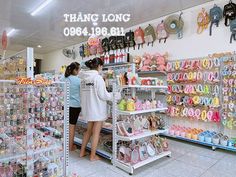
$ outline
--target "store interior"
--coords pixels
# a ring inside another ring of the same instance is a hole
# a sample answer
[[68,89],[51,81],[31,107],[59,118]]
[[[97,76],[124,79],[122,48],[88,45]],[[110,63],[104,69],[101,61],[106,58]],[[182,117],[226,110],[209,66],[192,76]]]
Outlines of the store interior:
[[[118,1],[112,0],[69,0],[38,0],[34,1],[26,0],[0,0],[0,31],[2,44],[0,51],[0,177],[124,177],[128,176],[167,177],[236,177],[236,171],[236,58],[236,0],[230,0],[165,0],[122,0]],[[86,147],[86,156],[81,158],[80,153],[83,137],[88,125],[81,113],[76,124],[74,143],[76,150],[69,151],[70,86],[63,77],[67,67],[73,62],[78,62],[80,66],[80,73],[86,73],[89,69],[85,66],[85,62],[96,57],[102,58],[104,65],[101,74],[104,80],[107,91],[113,95],[112,101],[107,101],[107,119],[103,122],[96,154],[102,159],[90,162],[91,141]],[[81,14],[124,14],[131,18],[126,21],[106,22],[99,19],[95,22],[65,19],[67,13],[75,16]],[[86,29],[100,29],[100,35],[93,35],[83,32],[79,34],[75,27]],[[111,32],[113,28],[118,29],[114,35],[103,35],[103,28]],[[116,92],[121,93],[121,98],[117,98]],[[66,29],[71,33],[66,36]],[[123,37],[119,32],[123,30]]]

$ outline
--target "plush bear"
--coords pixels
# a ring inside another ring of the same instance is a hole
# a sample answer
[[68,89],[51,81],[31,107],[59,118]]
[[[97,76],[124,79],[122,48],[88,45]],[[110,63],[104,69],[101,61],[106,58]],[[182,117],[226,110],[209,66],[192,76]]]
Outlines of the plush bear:
[[151,55],[146,53],[143,55],[142,62],[141,71],[150,71],[151,67],[150,68],[151,62]]
[[152,55],[151,58],[150,70],[152,71],[156,71],[157,69],[157,57],[154,55]]
[[167,59],[166,58],[168,57],[168,53],[166,53],[163,55],[158,54],[154,55],[157,57],[157,70],[160,71],[166,71],[166,61]]
[[142,57],[138,56],[135,56],[134,58],[134,62],[137,70],[139,71],[140,70],[140,66],[142,61]]

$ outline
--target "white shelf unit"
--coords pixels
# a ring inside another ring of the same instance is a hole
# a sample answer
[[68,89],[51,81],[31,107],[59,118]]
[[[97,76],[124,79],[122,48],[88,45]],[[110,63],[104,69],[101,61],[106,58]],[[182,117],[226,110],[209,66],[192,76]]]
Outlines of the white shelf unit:
[[160,112],[166,111],[168,108],[166,107],[162,108],[158,108],[146,110],[134,111],[122,111],[118,110],[117,112],[121,115],[130,115],[143,114],[147,113]]
[[139,134],[128,137],[129,136],[121,136],[117,135],[117,140],[126,141],[131,141],[135,140],[140,139],[151,136],[161,134],[168,132],[166,129],[164,130],[157,130],[153,131],[147,130]]
[[161,86],[155,85],[157,86],[147,85],[125,85],[120,87],[122,88],[120,89],[129,88],[135,88],[150,89],[166,89],[169,87],[165,86]]
[[170,151],[166,151],[156,155],[152,157],[150,157],[145,160],[139,162],[135,164],[125,163],[117,159],[117,150],[118,148],[117,143],[120,141],[130,141],[130,142],[144,138],[150,137],[156,135],[162,134],[166,132],[168,130],[164,130],[148,131],[148,130],[136,135],[128,137],[123,136],[119,136],[117,133],[117,120],[119,116],[124,115],[130,116],[134,116],[138,114],[145,114],[149,113],[162,112],[168,109],[166,107],[162,108],[158,108],[149,110],[133,111],[134,112],[124,111],[119,111],[117,107],[117,101],[118,101],[115,95],[116,91],[128,88],[130,88],[132,93],[131,93],[134,97],[136,93],[136,89],[142,88],[147,89],[151,88],[150,92],[151,90],[152,100],[155,96],[155,90],[158,89],[167,89],[167,86],[141,86],[137,85],[129,86],[124,86],[118,87],[114,82],[113,87],[113,94],[114,92],[113,101],[113,156],[112,161],[113,165],[127,172],[132,175],[134,172],[134,170],[148,164],[166,156],[170,157],[171,156],[171,152]]
[[114,165],[130,173],[131,174],[133,174],[135,169],[137,169],[141,167],[143,167],[143,166],[155,161],[164,157],[171,157],[171,153],[170,151],[167,151],[163,152],[159,154],[152,157],[150,157],[145,160],[139,162],[135,164],[131,164],[122,162],[117,160],[114,162],[113,160],[113,165]]
[[[68,118],[68,88],[66,83],[58,82],[52,83],[52,85],[46,86],[18,85],[12,80],[0,80],[0,90],[6,90],[2,95],[1,93],[1,98],[7,98],[7,95],[11,94],[16,96],[16,102],[12,103],[11,107],[17,106],[17,104],[24,104],[24,106],[20,106],[19,111],[19,123],[15,124],[18,129],[18,126],[23,128],[24,133],[19,136],[15,135],[12,128],[11,129],[12,124],[8,124],[8,128],[4,128],[4,124],[0,124],[0,128],[1,128],[3,132],[0,136],[7,145],[6,149],[4,151],[0,156],[0,162],[7,163],[5,164],[11,165],[11,162],[17,162],[17,165],[22,165],[23,174],[21,176],[31,177],[37,175],[33,173],[41,169],[35,169],[34,164],[39,158],[39,156],[46,159],[49,158],[53,158],[49,161],[47,161],[48,165],[55,164],[56,168],[56,171],[52,171],[53,175],[60,177],[68,176],[68,157],[69,153],[68,148],[68,129],[69,125]],[[50,124],[52,123],[46,125],[47,122],[52,115],[51,113],[46,115],[43,120],[38,118],[39,110],[41,112],[44,105],[48,104],[46,98],[44,104],[40,104],[39,102],[35,101],[33,102],[38,104],[38,110],[34,107],[30,106],[32,96],[38,91],[42,92],[46,92],[51,99],[51,96],[56,96],[53,91],[49,91],[49,89],[58,89],[58,92],[62,92],[60,96],[56,95],[60,101],[58,101],[58,106],[62,108],[56,111],[62,111],[56,115],[58,120],[62,121],[60,125]],[[43,122],[46,122],[42,128],[50,128],[55,130],[59,133],[60,131],[60,137],[55,138],[53,132],[49,131],[47,136],[44,131],[35,128],[35,126]],[[42,144],[38,146],[39,141],[37,140],[43,141],[43,138],[46,142],[43,147]],[[0,107],[2,110],[7,107],[5,103],[1,103]],[[6,115],[9,114],[5,112],[5,123],[10,121]],[[27,97],[23,98],[21,91],[27,95]],[[46,146],[47,143],[50,143],[51,145]],[[23,115],[24,119],[21,119]],[[17,112],[12,112],[15,114]],[[43,172],[39,172],[40,174]],[[14,174],[14,176],[18,174]]]

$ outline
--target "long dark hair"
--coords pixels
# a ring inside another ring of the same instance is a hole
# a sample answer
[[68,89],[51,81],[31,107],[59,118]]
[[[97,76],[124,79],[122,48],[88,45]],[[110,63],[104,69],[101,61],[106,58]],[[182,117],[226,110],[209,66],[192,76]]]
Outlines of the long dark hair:
[[67,67],[65,72],[65,76],[66,78],[70,76],[70,74],[71,76],[74,70],[79,70],[80,66],[81,65],[77,62],[74,62],[72,63],[68,66]]
[[91,59],[85,62],[85,65],[92,70],[97,70],[97,69],[99,65],[103,66],[104,64],[103,60],[101,58],[95,57],[97,58]]

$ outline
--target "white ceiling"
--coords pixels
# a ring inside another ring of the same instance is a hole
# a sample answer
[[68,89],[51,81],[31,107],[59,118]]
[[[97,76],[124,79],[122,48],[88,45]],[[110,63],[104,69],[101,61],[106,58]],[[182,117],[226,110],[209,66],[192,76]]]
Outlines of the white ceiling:
[[[16,33],[10,38],[8,48],[10,50],[18,51],[23,49],[27,46],[34,47],[36,52],[43,54],[58,49],[85,41],[85,38],[81,37],[63,37],[63,28],[65,25],[63,15],[65,13],[76,13],[80,12],[85,13],[131,13],[131,20],[123,27],[128,27],[136,25],[177,11],[201,4],[212,0],[137,0],[55,0],[44,9],[36,16],[31,16],[30,13],[37,5],[42,3],[45,0],[0,0],[0,33],[1,35],[4,29],[8,30],[11,28],[17,29]],[[37,45],[41,45],[43,48],[37,48]],[[102,25],[107,27],[107,23]],[[80,26],[77,24],[72,24],[75,26]],[[92,24],[87,24],[85,25],[89,26]]]

